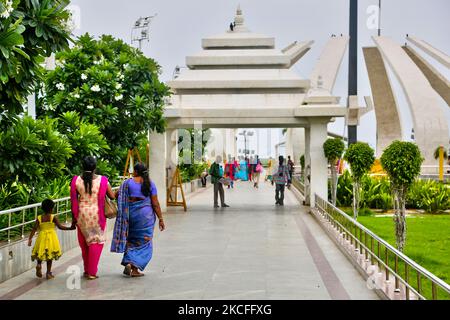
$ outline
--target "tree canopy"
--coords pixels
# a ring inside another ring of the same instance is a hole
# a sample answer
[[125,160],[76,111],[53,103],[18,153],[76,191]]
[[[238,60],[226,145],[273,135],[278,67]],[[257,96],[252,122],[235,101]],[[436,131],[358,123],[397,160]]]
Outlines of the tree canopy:
[[414,181],[420,173],[423,158],[417,145],[411,142],[395,141],[387,147],[384,151],[381,158],[381,164],[383,168],[389,176],[392,184],[395,186],[404,186],[409,187]]
[[344,156],[344,158],[350,165],[352,177],[357,180],[360,180],[371,168],[375,160],[374,151],[367,143],[357,142],[349,146]]
[[104,35],[97,40],[86,34],[77,39],[73,48],[61,52],[56,55],[56,68],[48,73],[44,89],[45,97],[39,113],[57,118],[68,111],[74,111],[78,113],[81,119],[98,126],[105,137],[111,150],[108,154],[109,159],[116,163],[123,161],[120,157],[124,149],[136,146],[140,138],[150,129],[163,133],[165,129],[165,121],[163,115],[164,98],[170,94],[169,89],[165,84],[159,81],[160,66],[152,59],[145,57],[139,50],[112,36]]

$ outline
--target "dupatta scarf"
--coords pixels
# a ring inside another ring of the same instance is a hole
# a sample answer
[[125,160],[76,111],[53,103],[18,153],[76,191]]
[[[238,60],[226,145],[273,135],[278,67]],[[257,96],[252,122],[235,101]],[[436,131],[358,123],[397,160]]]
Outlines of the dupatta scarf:
[[[108,184],[108,180],[105,176],[101,176],[100,187],[98,197],[98,210],[99,224],[103,232],[106,226],[105,205],[105,200]],[[70,199],[71,197],[71,209],[73,218],[78,219],[79,209],[78,193],[77,192],[76,183],[79,176],[74,176],[71,182]]]
[[127,180],[122,183],[119,190],[118,201],[118,211],[115,223],[110,252],[122,253],[125,252],[127,241],[128,234],[129,214],[129,188],[128,186],[129,180]]

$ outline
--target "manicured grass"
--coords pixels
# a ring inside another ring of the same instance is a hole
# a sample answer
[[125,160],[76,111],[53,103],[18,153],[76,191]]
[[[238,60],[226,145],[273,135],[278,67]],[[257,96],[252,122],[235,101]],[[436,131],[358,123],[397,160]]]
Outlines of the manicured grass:
[[[441,215],[419,214],[407,217],[407,234],[406,245],[404,253],[414,261],[440,278],[450,284],[450,215]],[[394,222],[392,217],[359,216],[358,221],[396,248]],[[448,297],[443,297],[449,299]]]

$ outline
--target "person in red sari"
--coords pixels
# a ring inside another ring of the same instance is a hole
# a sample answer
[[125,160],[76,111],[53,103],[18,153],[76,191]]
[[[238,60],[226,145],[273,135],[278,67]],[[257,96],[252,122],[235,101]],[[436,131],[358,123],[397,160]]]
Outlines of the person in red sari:
[[98,265],[103,247],[106,240],[105,233],[106,222],[105,211],[105,197],[107,196],[111,199],[116,198],[106,177],[95,174],[96,164],[96,158],[89,156],[84,158],[83,163],[83,171],[82,175],[73,177],[71,184],[71,191],[70,193],[73,219],[72,220],[72,225],[77,225],[78,241],[81,249],[84,267],[84,275],[89,281],[97,278]]

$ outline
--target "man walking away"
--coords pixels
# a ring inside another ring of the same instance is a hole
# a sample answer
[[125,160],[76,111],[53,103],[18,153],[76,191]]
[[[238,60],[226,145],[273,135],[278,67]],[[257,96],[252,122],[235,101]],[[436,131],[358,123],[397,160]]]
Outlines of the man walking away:
[[284,165],[284,158],[283,156],[279,156],[279,163],[278,167],[273,176],[274,181],[276,185],[276,189],[275,194],[276,205],[280,205],[283,206],[284,204],[284,193],[286,182],[289,186],[290,181],[290,177],[288,169],[286,165]]
[[224,191],[221,179],[223,179],[222,175],[220,173],[220,164],[222,160],[221,156],[217,156],[216,160],[211,166],[209,173],[211,177],[211,182],[214,186],[214,208],[218,208],[219,207],[218,202],[218,195],[220,195],[221,207],[229,207],[226,203],[225,205],[224,196]]

